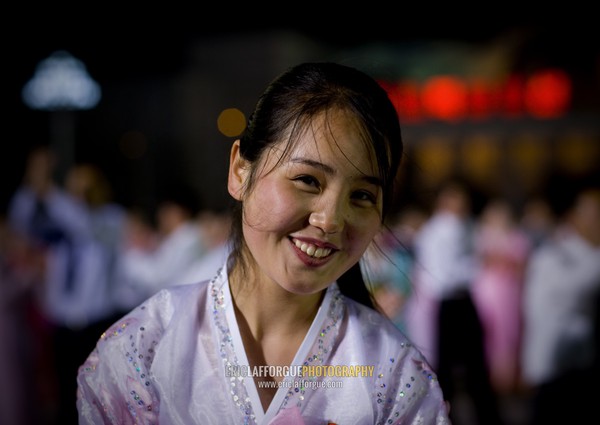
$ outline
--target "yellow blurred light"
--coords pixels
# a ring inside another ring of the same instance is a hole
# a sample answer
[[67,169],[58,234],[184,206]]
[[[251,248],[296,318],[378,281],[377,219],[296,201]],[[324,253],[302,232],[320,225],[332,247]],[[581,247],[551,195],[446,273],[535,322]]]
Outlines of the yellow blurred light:
[[456,150],[451,141],[443,137],[434,136],[430,136],[422,139],[419,144],[415,146],[414,157],[422,171],[420,177],[424,183],[438,183],[451,174],[454,166]]
[[221,133],[228,137],[237,137],[243,132],[246,127],[246,118],[244,114],[239,109],[235,108],[229,108],[222,111],[219,116],[217,122],[218,128]]
[[467,138],[462,146],[460,154],[462,159],[461,163],[465,173],[482,186],[494,184],[500,167],[501,157],[500,145],[498,140],[492,136],[487,134],[476,134]]
[[572,175],[583,175],[587,173],[592,173],[598,169],[600,162],[600,146],[597,142],[596,135],[582,134],[575,132],[571,132],[562,136],[557,142],[554,153],[556,164],[561,170]]

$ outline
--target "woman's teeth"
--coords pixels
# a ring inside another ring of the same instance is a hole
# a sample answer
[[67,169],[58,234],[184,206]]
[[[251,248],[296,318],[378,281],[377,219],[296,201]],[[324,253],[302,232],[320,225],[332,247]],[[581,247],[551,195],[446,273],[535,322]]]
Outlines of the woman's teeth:
[[300,240],[294,240],[295,245],[303,252],[312,257],[316,258],[320,258],[328,256],[332,250],[329,248],[325,248],[317,247],[314,245],[299,241]]

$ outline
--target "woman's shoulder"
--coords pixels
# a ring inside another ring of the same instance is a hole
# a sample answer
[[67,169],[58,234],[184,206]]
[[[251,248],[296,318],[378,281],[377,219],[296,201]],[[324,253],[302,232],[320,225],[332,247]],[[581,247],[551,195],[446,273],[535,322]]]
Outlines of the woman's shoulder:
[[206,299],[207,289],[209,281],[203,281],[198,283],[172,286],[162,289],[123,316],[120,320],[116,321],[100,338],[99,345],[109,341],[122,338],[127,339],[140,339],[147,335],[151,334],[155,342],[174,319],[176,315],[180,316],[182,312],[191,318],[195,317],[195,312]]
[[346,297],[346,303],[348,315],[348,323],[347,332],[361,339],[366,347],[370,347],[369,351],[381,354],[382,358],[387,358],[391,356],[397,358],[405,357],[415,359],[427,363],[424,357],[420,351],[412,342],[408,336],[394,324],[394,322],[382,313],[370,307],[364,305]]
[[348,297],[345,297],[345,302],[347,309],[349,319],[358,323],[362,329],[380,336],[406,341],[408,339],[403,332],[394,324],[392,320],[379,311],[371,307],[367,306]]
[[[345,335],[354,352],[353,358],[358,359],[364,364],[373,365],[373,373],[374,385],[377,390],[377,405],[384,409],[383,417],[398,416],[402,411],[406,414],[424,415],[426,423],[447,423],[446,409],[442,392],[436,374],[420,351],[402,331],[382,313],[347,298],[346,300],[348,321]],[[379,403],[386,399],[385,407]]]
[[[173,345],[172,341],[178,339],[171,336],[175,330],[186,327],[191,328],[197,319],[197,312],[205,304],[208,282],[193,284],[169,287],[158,292],[115,322],[100,338],[95,348],[78,371],[78,405],[83,415],[95,417],[88,423],[98,423],[102,420],[93,416],[106,414],[95,410],[96,405],[106,407],[106,413],[118,418],[130,418],[130,415],[144,417],[141,422],[154,424],[156,411],[151,407],[158,406],[159,398],[153,384],[153,370],[156,356],[160,353],[162,347]],[[125,408],[118,400],[131,400]]]
[[191,312],[198,303],[206,298],[209,280],[203,280],[198,282],[189,284],[180,284],[167,287],[162,289],[136,308],[162,321],[167,321],[171,319],[175,313],[184,309]]

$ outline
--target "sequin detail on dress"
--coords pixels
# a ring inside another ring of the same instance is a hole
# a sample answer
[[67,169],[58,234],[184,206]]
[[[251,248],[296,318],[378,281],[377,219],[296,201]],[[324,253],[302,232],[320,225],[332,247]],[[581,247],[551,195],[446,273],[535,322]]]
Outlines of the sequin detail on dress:
[[[341,321],[343,317],[345,309],[345,305],[341,294],[337,285],[332,285],[328,290],[332,291],[327,317],[322,325],[321,329],[302,366],[319,366],[325,364],[331,353],[334,344],[338,336]],[[283,402],[281,408],[294,405],[300,408],[305,400],[306,392],[311,390],[313,391],[318,387],[315,385],[310,385],[310,382],[321,378],[313,376],[309,377],[300,377],[289,378],[293,383],[289,386],[290,390],[287,392]]]
[[[438,379],[424,362],[412,359],[406,360],[412,362],[416,373],[410,374],[405,367],[398,367],[397,363],[403,359],[405,353],[400,353],[397,358],[390,358],[387,364],[379,364],[376,382],[376,402],[383,406],[383,412],[384,416],[390,418],[386,421],[379,421],[376,425],[393,424],[401,423],[407,415],[413,415],[412,408],[414,403],[419,402],[427,391],[430,385],[422,385],[421,382],[426,381],[434,381]],[[412,344],[407,342],[402,344],[403,349],[412,349]],[[390,388],[390,382],[398,383]]]
[[[212,308],[212,313],[215,325],[217,329],[219,338],[219,349],[224,371],[233,369],[239,366],[238,360],[235,354],[231,332],[227,322],[225,312],[227,307],[222,287],[217,287],[217,281],[221,282],[221,285],[228,284],[228,280],[222,277],[223,269],[220,269],[216,277],[211,280],[209,288],[213,303]],[[256,424],[256,420],[248,394],[242,377],[232,377],[229,378],[231,400],[236,405],[243,416],[243,425],[249,425]]]

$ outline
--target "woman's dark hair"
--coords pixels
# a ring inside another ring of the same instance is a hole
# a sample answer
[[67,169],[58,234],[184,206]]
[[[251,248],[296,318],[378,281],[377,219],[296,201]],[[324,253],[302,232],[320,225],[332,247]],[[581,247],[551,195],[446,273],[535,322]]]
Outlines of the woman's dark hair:
[[[383,190],[383,200],[382,221],[390,207],[393,199],[395,177],[402,157],[403,147],[398,116],[384,89],[370,76],[354,68],[336,63],[304,63],[291,68],[274,79],[261,96],[248,120],[248,124],[240,139],[240,155],[251,164],[250,176],[246,190],[252,190],[256,174],[256,166],[266,149],[287,139],[286,153],[294,142],[316,117],[333,110],[343,111],[358,124],[363,142],[375,157]],[[366,305],[374,306],[363,281],[358,262],[338,280],[341,292]],[[237,201],[234,210],[231,244],[232,252],[228,266],[229,270],[238,260],[243,270],[242,203]]]

